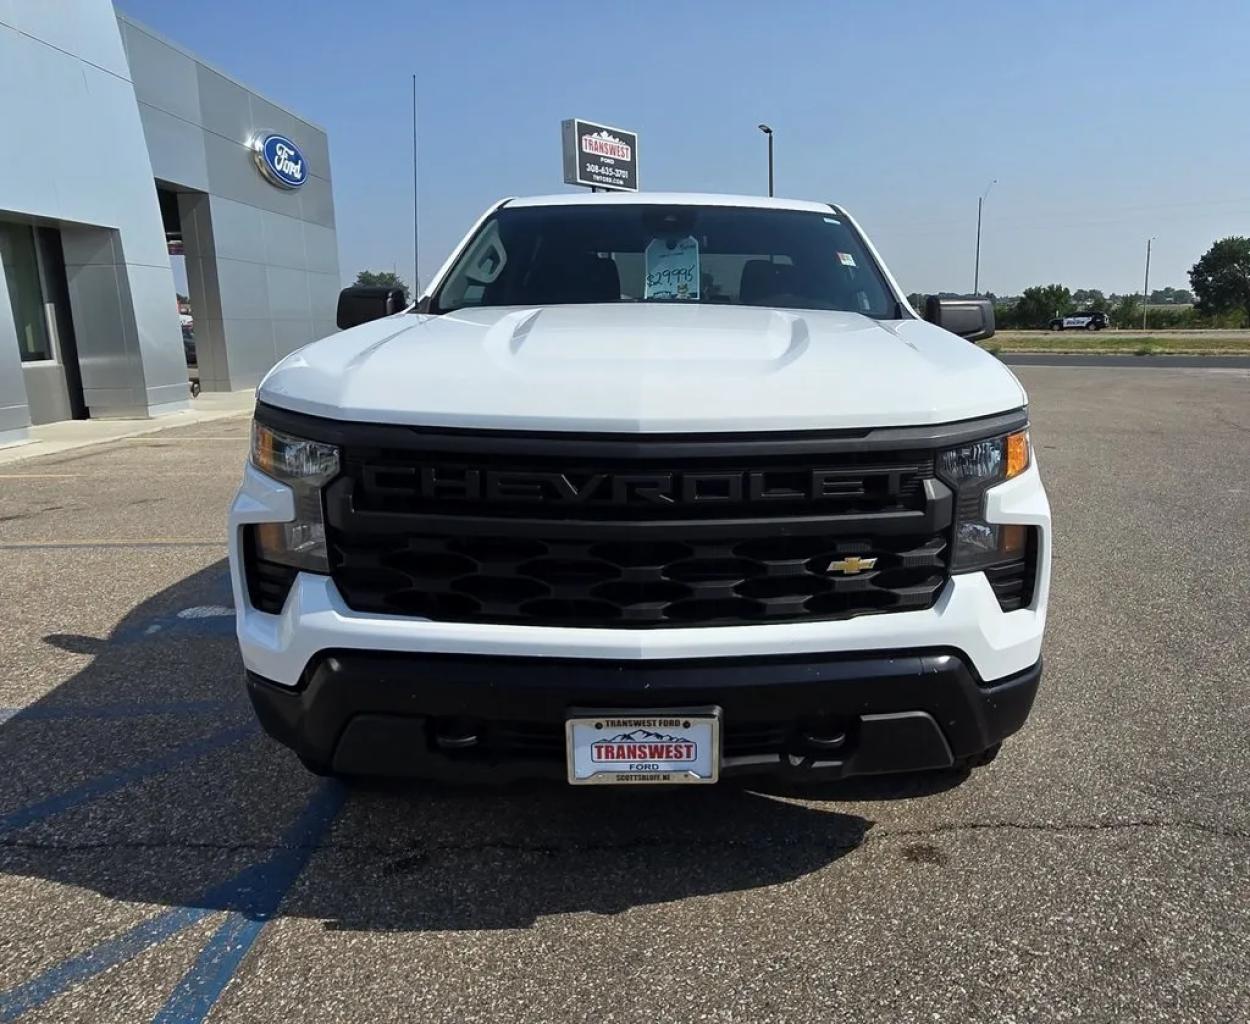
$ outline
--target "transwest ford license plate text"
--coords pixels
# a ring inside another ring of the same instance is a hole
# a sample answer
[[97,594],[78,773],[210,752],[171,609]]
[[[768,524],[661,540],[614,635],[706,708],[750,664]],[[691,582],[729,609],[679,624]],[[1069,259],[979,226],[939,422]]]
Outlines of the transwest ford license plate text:
[[615,715],[570,718],[566,727],[569,761],[569,781],[574,784],[627,784],[637,782],[683,783],[716,781],[719,764],[719,720],[715,713],[702,711],[674,716],[622,717]]

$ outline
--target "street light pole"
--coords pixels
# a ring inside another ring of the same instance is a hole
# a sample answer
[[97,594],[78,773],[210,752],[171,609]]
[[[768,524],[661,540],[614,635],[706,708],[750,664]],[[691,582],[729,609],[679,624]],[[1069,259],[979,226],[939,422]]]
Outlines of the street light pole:
[[978,202],[975,260],[974,271],[974,295],[979,295],[979,270],[982,224],[982,217],[983,205],[997,179],[993,179],[979,197]]
[[421,232],[417,229],[416,208],[416,75],[412,75],[412,302],[421,298]]
[[762,123],[757,126],[767,137],[768,157],[768,197],[774,197],[774,173],[773,150],[773,129],[767,124]]
[[1143,288],[1142,330],[1146,330],[1147,324],[1147,308],[1149,292],[1148,285],[1152,242],[1154,241],[1153,236],[1147,240],[1145,264],[1145,274]]

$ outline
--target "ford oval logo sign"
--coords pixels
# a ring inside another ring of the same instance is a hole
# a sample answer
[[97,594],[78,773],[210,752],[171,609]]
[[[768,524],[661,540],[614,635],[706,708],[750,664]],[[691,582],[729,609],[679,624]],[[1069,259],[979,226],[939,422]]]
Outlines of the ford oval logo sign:
[[294,189],[301,187],[306,181],[308,171],[304,156],[294,142],[282,135],[271,133],[260,133],[253,138],[252,145],[255,162],[263,175],[273,184],[281,188]]

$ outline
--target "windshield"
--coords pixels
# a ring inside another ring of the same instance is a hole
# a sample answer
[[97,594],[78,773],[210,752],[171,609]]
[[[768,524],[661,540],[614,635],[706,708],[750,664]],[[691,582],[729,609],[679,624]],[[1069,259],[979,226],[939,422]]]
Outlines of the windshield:
[[722,206],[631,204],[505,207],[489,217],[456,262],[432,302],[430,312],[443,313],[466,307],[638,302],[702,303],[850,311],[876,318],[898,318],[899,306],[857,232],[831,209],[829,213]]

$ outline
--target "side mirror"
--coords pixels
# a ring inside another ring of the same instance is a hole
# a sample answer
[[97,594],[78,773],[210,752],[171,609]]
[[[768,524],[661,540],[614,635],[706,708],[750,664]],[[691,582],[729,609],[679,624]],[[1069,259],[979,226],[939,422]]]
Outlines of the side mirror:
[[986,299],[945,299],[931,295],[926,298],[924,316],[925,320],[973,342],[984,340],[993,336],[995,332],[995,320],[992,300]]
[[386,286],[353,286],[342,290],[338,299],[336,322],[339,329],[346,329],[403,311],[409,304],[403,289]]

